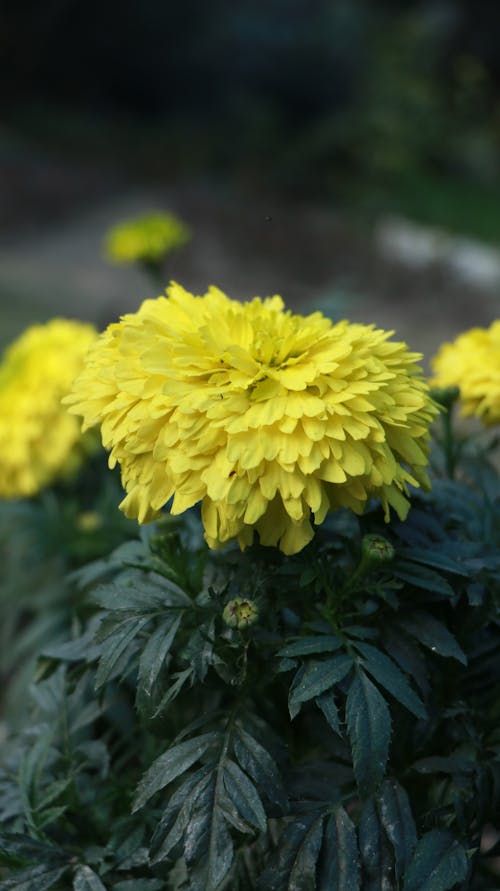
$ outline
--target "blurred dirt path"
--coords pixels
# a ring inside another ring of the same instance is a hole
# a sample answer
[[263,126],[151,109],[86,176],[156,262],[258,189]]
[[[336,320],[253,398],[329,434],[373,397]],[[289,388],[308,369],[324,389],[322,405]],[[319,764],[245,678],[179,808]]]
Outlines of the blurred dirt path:
[[441,342],[472,325],[486,325],[499,314],[497,296],[457,284],[439,267],[415,271],[381,258],[374,250],[372,234],[349,227],[334,211],[321,207],[248,196],[220,185],[192,182],[129,187],[117,183],[111,194],[101,194],[94,184],[86,201],[69,208],[42,226],[43,214],[37,206],[35,225],[11,227],[0,248],[0,339],[3,345],[31,321],[40,321],[57,314],[94,320],[100,327],[125,312],[134,310],[145,297],[156,296],[157,290],[137,268],[109,266],[101,254],[102,237],[108,226],[122,219],[150,209],[168,209],[180,214],[193,229],[193,242],[171,258],[165,269],[165,284],[172,278],[199,294],[213,283],[230,295],[241,299],[280,293],[291,307],[307,312],[319,308],[336,318],[343,317],[396,330],[397,335],[429,358]]

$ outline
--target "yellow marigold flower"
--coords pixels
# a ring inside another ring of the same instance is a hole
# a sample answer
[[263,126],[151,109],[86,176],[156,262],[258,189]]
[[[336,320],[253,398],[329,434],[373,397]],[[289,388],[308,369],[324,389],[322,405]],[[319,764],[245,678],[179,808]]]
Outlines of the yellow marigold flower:
[[77,449],[81,441],[80,425],[61,404],[61,398],[68,394],[73,381],[82,368],[84,353],[97,334],[92,325],[60,319],[55,319],[45,324],[32,326],[7,348],[0,365],[0,499],[31,496],[77,464],[83,450]]
[[178,218],[172,214],[156,212],[144,215],[132,220],[124,222],[112,228],[107,234],[105,240],[105,251],[108,259],[117,264],[138,262],[151,263],[158,263],[170,252],[182,246],[190,240],[190,232],[187,226]]
[[205,296],[194,296],[173,283],[164,297],[145,301],[138,311],[109,326],[89,352],[84,369],[66,402],[84,418],[84,429],[100,423],[104,446],[110,450],[110,467],[119,462],[127,495],[121,505],[126,515],[148,523],[174,495],[171,512],[177,515],[201,500],[206,541],[213,548],[236,537],[242,548],[252,542],[255,529],[264,545],[278,545],[287,555],[300,551],[313,537],[312,521],[322,523],[329,508],[346,507],[362,514],[369,496],[380,496],[387,516],[391,505],[402,519],[408,511],[407,485],[429,485],[426,477],[428,425],[437,412],[417,363],[420,355],[408,352],[406,345],[389,340],[389,333],[345,321],[335,324],[318,312],[308,316],[292,315],[279,296],[239,304],[212,286]]
[[459,335],[454,342],[443,344],[431,362],[434,374],[431,384],[438,387],[459,386],[461,407],[463,416],[478,416],[486,426],[500,422],[500,320],[495,320],[488,329],[474,328]]

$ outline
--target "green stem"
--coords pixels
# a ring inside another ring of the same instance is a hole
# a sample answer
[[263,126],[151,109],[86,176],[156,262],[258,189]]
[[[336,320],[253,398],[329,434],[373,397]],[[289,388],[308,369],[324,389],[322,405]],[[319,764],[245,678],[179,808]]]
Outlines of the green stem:
[[456,452],[453,433],[452,418],[452,409],[451,407],[442,412],[443,446],[445,461],[445,466],[447,475],[450,479],[454,479],[456,467]]

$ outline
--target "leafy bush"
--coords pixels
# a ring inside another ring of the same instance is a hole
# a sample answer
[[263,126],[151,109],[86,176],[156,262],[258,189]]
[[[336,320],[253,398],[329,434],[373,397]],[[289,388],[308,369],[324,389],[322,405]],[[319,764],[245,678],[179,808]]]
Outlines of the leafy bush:
[[0,889],[23,891],[70,889],[77,891],[217,891],[310,891],[491,889],[496,883],[480,847],[486,825],[493,823],[500,803],[499,662],[500,486],[483,438],[462,440],[453,460],[454,480],[444,475],[451,447],[448,428],[443,452],[438,442],[433,458],[436,476],[431,494],[415,493],[408,520],[385,525],[377,502],[359,519],[344,509],[331,514],[305,549],[293,557],[255,545],[241,553],[232,546],[219,553],[206,549],[196,508],[179,518],[165,518],[110,554],[73,572],[69,583],[74,594],[71,634],[45,646],[39,661],[29,721],[5,743],[0,776]]

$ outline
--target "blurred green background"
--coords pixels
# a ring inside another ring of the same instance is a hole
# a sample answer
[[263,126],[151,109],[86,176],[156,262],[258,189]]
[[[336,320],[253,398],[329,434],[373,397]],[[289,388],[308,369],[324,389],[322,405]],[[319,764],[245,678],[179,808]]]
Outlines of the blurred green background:
[[3,112],[0,124],[0,340],[3,345],[29,323],[57,314],[90,318],[103,325],[156,291],[140,269],[110,267],[102,257],[102,238],[109,224],[152,208],[176,211],[193,229],[193,242],[166,264],[165,275],[200,293],[212,282],[238,298],[279,292],[295,308],[313,308],[388,327],[430,356],[440,342],[472,324],[487,324],[497,315],[500,284],[500,6],[499,2],[326,0],[147,0],[47,0],[43,4],[19,0],[3,0],[0,12],[0,90]]

